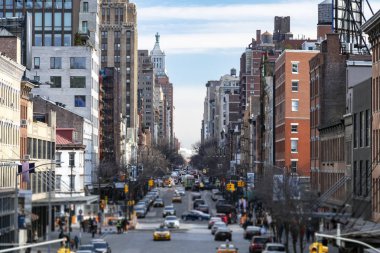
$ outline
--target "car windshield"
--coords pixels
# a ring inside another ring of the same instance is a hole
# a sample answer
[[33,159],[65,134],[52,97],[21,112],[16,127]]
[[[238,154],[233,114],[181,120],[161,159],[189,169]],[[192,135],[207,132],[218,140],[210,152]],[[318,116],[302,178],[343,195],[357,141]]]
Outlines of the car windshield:
[[166,211],[170,211],[175,209],[172,207],[165,207],[164,210]]
[[279,246],[275,245],[277,246],[268,246],[267,249],[269,251],[278,251],[282,252],[286,250],[285,249],[283,246]]
[[107,248],[107,243],[103,242],[95,242],[94,244],[94,248],[98,249],[101,248]]
[[170,216],[166,217],[166,220],[177,220],[177,217],[173,216]]
[[79,250],[93,250],[94,248],[94,246],[90,245],[80,245],[79,248]]
[[159,232],[169,231],[168,228],[162,227],[164,228],[157,228],[156,231]]
[[259,243],[263,244],[267,242],[268,240],[268,238],[260,237],[255,237],[257,238],[253,238],[253,242],[255,243]]

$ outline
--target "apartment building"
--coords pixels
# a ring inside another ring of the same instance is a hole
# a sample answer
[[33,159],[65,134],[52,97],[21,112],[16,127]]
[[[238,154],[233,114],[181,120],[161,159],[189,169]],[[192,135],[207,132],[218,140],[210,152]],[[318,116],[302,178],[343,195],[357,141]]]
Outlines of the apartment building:
[[309,110],[310,106],[309,60],[316,55],[319,51],[285,50],[275,62],[275,108],[275,120],[275,162],[277,167],[285,167],[288,173],[295,173],[301,176],[310,176],[310,114]]
[[376,11],[378,12],[372,17],[363,25],[362,30],[369,35],[369,41],[372,46],[372,71],[371,92],[372,96],[371,103],[371,117],[372,115],[371,134],[372,158],[373,162],[372,166],[371,185],[372,195],[371,193],[372,213],[372,220],[377,221],[380,217],[380,193],[378,190],[380,186],[380,166],[378,160],[380,149],[380,77],[380,37],[379,33],[380,27],[380,11]]

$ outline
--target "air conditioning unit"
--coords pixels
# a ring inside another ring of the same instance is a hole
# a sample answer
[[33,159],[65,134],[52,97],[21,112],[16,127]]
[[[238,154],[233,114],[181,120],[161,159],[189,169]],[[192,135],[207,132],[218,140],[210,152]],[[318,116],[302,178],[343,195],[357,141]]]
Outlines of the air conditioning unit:
[[29,154],[25,154],[23,158],[23,160],[30,160],[30,155]]
[[20,125],[23,126],[27,126],[27,120],[25,119],[21,119]]

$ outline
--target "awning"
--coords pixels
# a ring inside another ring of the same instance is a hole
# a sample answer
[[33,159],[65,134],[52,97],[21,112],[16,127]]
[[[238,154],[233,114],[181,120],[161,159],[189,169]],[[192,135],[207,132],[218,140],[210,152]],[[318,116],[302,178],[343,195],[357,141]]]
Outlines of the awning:
[[47,198],[35,200],[32,201],[32,205],[33,207],[38,206],[45,206],[49,204],[49,202],[54,205],[60,204],[64,204],[68,203],[73,204],[90,204],[98,201],[100,196],[96,195],[90,195],[88,196],[81,196],[69,197],[71,196],[65,197],[51,197],[51,199]]

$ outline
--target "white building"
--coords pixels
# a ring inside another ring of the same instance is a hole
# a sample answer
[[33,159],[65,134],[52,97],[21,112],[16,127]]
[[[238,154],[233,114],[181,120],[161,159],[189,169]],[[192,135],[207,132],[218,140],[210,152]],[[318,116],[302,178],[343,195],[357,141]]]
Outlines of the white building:
[[153,49],[150,54],[151,54],[151,61],[153,65],[154,74],[157,75],[166,75],[165,64],[165,55],[164,50],[163,52],[160,48],[159,42],[160,36],[158,33],[154,36],[156,37],[156,41]]
[[14,241],[19,241],[15,238],[16,233],[15,202],[15,189],[17,168],[16,161],[20,161],[20,139],[19,135],[20,131],[20,94],[21,80],[25,67],[11,60],[7,57],[0,55],[0,141],[0,214],[0,243],[8,243]]
[[[27,73],[30,79],[39,80],[42,84],[39,88],[33,89],[32,94],[40,96],[52,101],[58,102],[60,105],[90,121],[92,125],[85,125],[85,133],[91,133],[91,142],[85,143],[86,147],[86,161],[92,161],[86,164],[86,174],[92,174],[91,169],[97,168],[98,160],[98,143],[99,111],[98,107],[99,103],[99,94],[98,75],[99,71],[98,54],[91,47],[83,46],[75,46],[73,47],[49,47],[49,51],[46,47],[33,47],[34,63],[38,62],[39,65],[34,64],[33,69]],[[86,177],[85,184],[90,184],[95,178]]]

